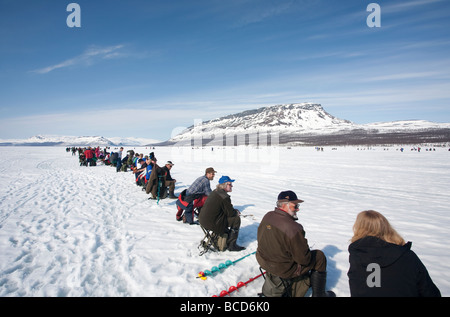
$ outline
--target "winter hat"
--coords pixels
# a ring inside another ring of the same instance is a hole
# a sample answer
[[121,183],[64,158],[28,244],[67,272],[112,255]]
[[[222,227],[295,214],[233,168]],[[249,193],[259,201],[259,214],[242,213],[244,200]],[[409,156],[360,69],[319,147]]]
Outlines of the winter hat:
[[282,191],[278,196],[278,201],[290,202],[295,203],[301,203],[305,201],[298,199],[297,195],[292,191]]
[[227,176],[222,176],[219,180],[218,182],[220,183],[218,184],[222,184],[228,182],[232,182],[236,181],[231,179]]
[[216,173],[218,172],[213,169],[215,168],[210,167],[205,170],[205,174],[212,173]]

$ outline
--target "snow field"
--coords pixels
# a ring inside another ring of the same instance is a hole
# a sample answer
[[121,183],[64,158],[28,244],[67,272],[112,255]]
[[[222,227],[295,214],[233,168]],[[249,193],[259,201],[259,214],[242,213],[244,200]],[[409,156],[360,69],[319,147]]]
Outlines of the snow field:
[[[277,195],[282,190],[294,190],[305,202],[300,206],[299,221],[304,227],[311,248],[324,250],[328,260],[328,287],[341,297],[349,296],[347,273],[348,269],[348,246],[357,212],[373,209],[383,213],[406,240],[413,242],[413,249],[424,263],[443,296],[450,296],[450,250],[446,243],[449,233],[450,152],[439,147],[436,151],[398,151],[400,147],[363,149],[354,147],[325,148],[321,153],[310,147],[288,149],[283,147],[187,148],[132,148],[137,152],[147,154],[154,152],[161,166],[168,160],[175,162],[171,175],[177,179],[177,194],[187,187],[211,165],[219,172],[211,184],[212,189],[223,174],[236,179],[231,195],[233,205],[248,217],[243,217],[238,243],[247,247],[246,251],[199,254],[197,247],[203,235],[200,226],[189,226],[175,220],[176,209],[175,200],[161,200],[158,204],[136,186],[132,172],[116,173],[115,168],[105,166],[79,167],[78,158],[60,147],[0,147],[0,258],[0,296],[120,296],[209,297],[260,274],[255,256],[250,256],[205,281],[196,278],[198,273],[229,260],[233,261],[257,250],[256,232],[263,215],[274,208]],[[258,278],[232,296],[255,296],[261,289],[263,278]]]

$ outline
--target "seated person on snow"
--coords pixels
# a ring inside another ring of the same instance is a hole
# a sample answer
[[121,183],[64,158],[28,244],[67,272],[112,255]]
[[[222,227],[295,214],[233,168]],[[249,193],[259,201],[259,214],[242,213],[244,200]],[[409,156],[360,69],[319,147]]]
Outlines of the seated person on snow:
[[164,172],[166,177],[165,180],[165,186],[168,187],[169,187],[169,198],[174,199],[178,198],[174,194],[176,179],[173,179],[170,173],[171,170],[174,164],[173,165],[172,161],[167,161],[164,167],[162,167],[163,172]]
[[[206,229],[212,231],[221,237],[226,239],[226,249],[230,251],[240,251],[246,248],[236,244],[241,223],[239,210],[235,209],[231,203],[231,199],[228,193],[232,191],[233,183],[235,180],[230,179],[228,176],[223,176],[219,179],[219,183],[206,200],[199,215],[199,223]],[[219,251],[224,251],[224,249]]]
[[149,156],[146,156],[146,162],[147,166],[144,174],[140,176],[140,181],[143,185],[145,188],[150,178],[153,167],[156,163],[157,160],[154,154],[154,152],[151,152]]
[[[205,170],[205,175],[199,177],[192,183],[190,187],[182,192],[178,198],[177,202],[178,211],[177,216],[177,220],[183,219],[183,222],[191,225],[199,223],[194,220],[194,202],[197,202],[197,208],[201,208],[203,206],[203,202],[212,191],[210,185],[210,181],[213,180],[216,172],[211,166]],[[184,210],[184,214],[181,218],[181,213],[180,209]]]
[[297,213],[302,202],[293,191],[283,191],[278,195],[277,206],[274,210],[267,213],[263,218],[258,228],[257,235],[258,244],[256,258],[261,267],[267,271],[262,291],[266,297],[279,297],[283,296],[296,297],[303,297],[311,285],[313,297],[334,297],[335,293],[325,290],[327,261],[324,253],[320,250],[311,250],[305,237],[305,232],[302,225],[298,223]]
[[152,166],[150,175],[147,182],[146,189],[147,194],[151,193],[151,197],[148,199],[163,199],[167,197],[167,188],[165,184],[165,174],[161,167],[157,166],[157,158],[152,158],[154,159],[150,161]]
[[135,164],[135,167],[133,168],[133,172],[135,175],[136,186],[137,185],[143,185],[139,182],[139,178],[146,169],[147,165],[147,161],[142,159],[138,159]]
[[147,184],[151,174],[153,166],[154,166],[155,162],[156,161],[151,160],[148,156],[146,156],[145,161],[146,166],[144,170],[139,176],[137,180],[138,185],[143,186],[145,189]]

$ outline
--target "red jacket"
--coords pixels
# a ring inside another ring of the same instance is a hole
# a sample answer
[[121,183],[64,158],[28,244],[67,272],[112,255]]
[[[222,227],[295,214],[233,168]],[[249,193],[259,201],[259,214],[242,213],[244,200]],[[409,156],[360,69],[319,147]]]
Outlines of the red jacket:
[[84,153],[86,158],[86,159],[90,159],[94,157],[94,152],[92,150],[88,149],[87,150],[86,149]]

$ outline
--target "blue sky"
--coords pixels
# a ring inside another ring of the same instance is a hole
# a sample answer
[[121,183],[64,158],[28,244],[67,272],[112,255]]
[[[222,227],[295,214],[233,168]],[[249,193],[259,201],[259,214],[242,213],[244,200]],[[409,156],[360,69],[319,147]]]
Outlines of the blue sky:
[[101,135],[107,137],[140,137],[167,140],[182,127],[193,125],[195,120],[206,120],[250,109],[279,104],[307,102],[319,103],[332,115],[358,123],[414,119],[423,119],[438,122],[450,122],[450,0],[393,0],[376,2],[381,8],[381,26],[370,28],[365,21],[371,13],[366,10],[371,1],[357,0],[336,1],[332,0],[303,1],[299,0],[139,0],[76,0],[81,9],[81,27],[68,27],[66,20],[71,13],[66,11],[69,0],[0,0],[0,139],[27,138],[37,134],[73,135]]

